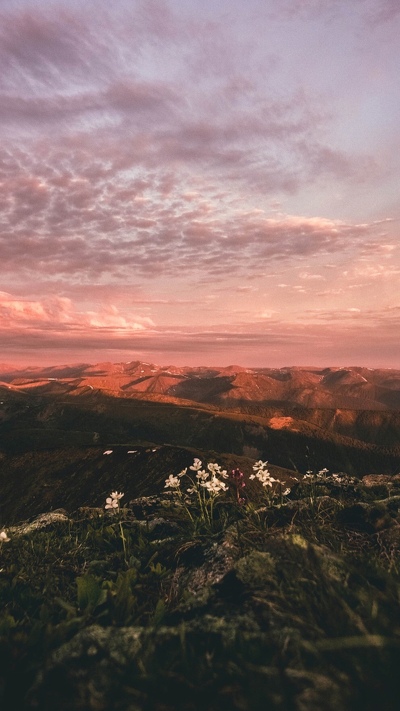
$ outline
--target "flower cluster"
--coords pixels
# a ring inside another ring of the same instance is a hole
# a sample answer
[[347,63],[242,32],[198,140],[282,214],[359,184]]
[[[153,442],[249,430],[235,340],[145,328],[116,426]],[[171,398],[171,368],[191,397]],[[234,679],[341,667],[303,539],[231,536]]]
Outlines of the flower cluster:
[[304,480],[315,481],[324,481],[328,478],[328,474],[329,470],[325,468],[319,470],[315,475],[312,470],[307,470],[307,471],[303,478]]
[[[184,469],[177,475],[170,474],[165,481],[165,489],[171,489],[190,519],[195,526],[199,520],[212,530],[215,498],[229,491],[238,505],[246,504],[247,499],[243,490],[246,485],[244,473],[238,468],[234,469],[229,473],[217,463],[208,463],[204,468],[202,462],[199,458],[195,458],[192,465]],[[269,506],[275,503],[282,506],[283,500],[292,490],[286,486],[284,482],[273,477],[267,469],[267,463],[260,460],[253,465],[253,473],[249,479],[256,479],[261,483]],[[187,487],[180,485],[183,477],[189,480],[191,486]]]
[[250,475],[249,479],[257,479],[267,491],[267,487],[272,488],[267,497],[270,501],[277,496],[283,497],[288,495],[291,490],[289,487],[283,488],[284,482],[278,479],[274,478],[266,467],[268,463],[260,460],[253,465],[253,474]]
[[309,484],[320,484],[324,483],[328,484],[347,485],[352,485],[356,483],[356,478],[348,475],[344,473],[335,473],[329,474],[329,469],[324,468],[315,473],[311,470],[307,471],[302,480]]
[[106,498],[106,502],[105,507],[106,511],[108,509],[112,513],[119,511],[120,505],[120,500],[124,495],[123,493],[113,492],[112,492],[109,497]]
[[[204,469],[202,462],[199,458],[195,458],[192,465],[188,468],[183,469],[177,476],[171,474],[165,481],[165,488],[170,488],[175,496],[180,500],[183,507],[193,524],[196,524],[196,518],[211,528],[213,524],[214,508],[214,501],[220,494],[229,490],[225,480],[229,478],[227,471],[222,469],[220,465],[216,463],[209,463]],[[189,480],[190,486],[186,487],[181,486],[181,481],[184,476]]]
[[187,468],[183,469],[177,476],[171,474],[165,481],[165,488],[170,488],[177,492],[181,485],[181,480],[183,476],[187,475],[193,485],[186,489],[187,493],[192,494],[198,492],[199,486],[207,491],[210,496],[216,496],[222,491],[227,491],[228,487],[222,479],[228,479],[227,471],[221,469],[220,465],[213,463],[209,463],[206,470],[202,468],[202,461],[196,457],[189,469],[195,473],[195,479],[187,474],[188,470]]
[[266,467],[268,462],[263,462],[260,460],[254,464],[252,468],[254,473],[250,475],[249,479],[258,479],[263,487],[272,487],[274,483],[278,482],[278,480],[272,477],[269,471]]
[[[228,478],[227,471],[221,469],[220,465],[214,463],[210,463],[206,466],[208,471],[202,468],[202,463],[200,459],[195,458],[193,464],[188,468],[195,473],[196,482],[193,482],[193,486],[187,489],[188,494],[196,493],[198,487],[201,487],[207,491],[210,496],[217,496],[223,491],[227,491],[228,487],[222,479]],[[223,478],[221,479],[218,478],[219,476]]]

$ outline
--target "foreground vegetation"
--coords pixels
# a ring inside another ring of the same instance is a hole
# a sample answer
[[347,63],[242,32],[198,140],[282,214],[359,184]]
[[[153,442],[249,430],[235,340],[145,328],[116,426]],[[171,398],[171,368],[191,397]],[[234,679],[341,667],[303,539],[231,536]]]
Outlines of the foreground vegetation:
[[390,710],[398,707],[400,650],[399,602],[400,594],[400,476],[369,476],[360,481],[324,470],[282,483],[270,474],[264,461],[255,463],[251,481],[240,470],[226,471],[213,461],[208,467],[198,459],[178,474],[170,474],[160,495],[137,498],[124,504],[124,491],[114,490],[101,507],[45,513],[29,523],[5,529],[0,539],[0,667],[2,708],[7,710],[114,711],[197,711],[278,709],[285,711]]

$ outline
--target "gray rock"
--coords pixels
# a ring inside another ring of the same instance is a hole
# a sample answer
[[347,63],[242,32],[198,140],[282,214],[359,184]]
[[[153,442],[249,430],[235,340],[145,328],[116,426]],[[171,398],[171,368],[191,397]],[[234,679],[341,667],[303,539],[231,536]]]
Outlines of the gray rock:
[[62,509],[55,511],[41,514],[32,521],[27,523],[24,523],[14,526],[8,528],[9,533],[14,537],[30,534],[31,532],[63,524],[71,520],[65,511]]

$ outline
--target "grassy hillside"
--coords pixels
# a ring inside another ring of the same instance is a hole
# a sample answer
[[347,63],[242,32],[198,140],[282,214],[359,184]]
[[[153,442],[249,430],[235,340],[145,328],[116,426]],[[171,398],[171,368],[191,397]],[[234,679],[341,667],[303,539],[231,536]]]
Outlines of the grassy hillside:
[[[0,541],[0,702],[7,711],[127,711],[304,711],[396,711],[399,697],[400,630],[398,619],[400,580],[400,477],[368,477],[361,482],[323,474],[294,484],[286,497],[268,502],[256,481],[244,504],[236,505],[231,491],[217,499],[210,522],[203,518],[194,496],[186,508],[179,498],[163,493],[161,481],[159,495],[132,501],[112,514],[98,500],[105,485],[124,492],[130,481],[109,470],[91,481],[91,498],[102,506],[40,516],[30,523],[7,528]],[[167,451],[159,450],[159,457],[167,457]],[[112,455],[104,455],[108,468]],[[68,501],[68,481],[63,487]]]

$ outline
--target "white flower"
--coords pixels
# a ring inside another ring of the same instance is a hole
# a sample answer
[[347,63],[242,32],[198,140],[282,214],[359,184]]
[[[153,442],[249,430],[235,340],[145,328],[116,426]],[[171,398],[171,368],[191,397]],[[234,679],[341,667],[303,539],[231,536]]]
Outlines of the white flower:
[[193,466],[192,464],[190,467],[190,469],[194,471],[197,471],[201,469],[202,465],[202,461],[198,458],[194,458]]
[[109,509],[114,510],[119,508],[119,505],[118,500],[114,499],[110,497],[108,497],[107,496],[106,501],[105,509]]
[[282,496],[286,496],[290,493],[291,489],[292,488],[287,487],[282,493]]
[[179,478],[183,477],[187,472],[187,467],[183,469],[178,475]]
[[265,487],[267,486],[272,487],[272,480],[270,479],[265,479],[267,480],[262,481],[262,486]]
[[256,471],[257,470],[264,469],[268,462],[264,462],[261,460],[260,460],[256,462],[255,463],[252,468]]
[[9,542],[10,540],[10,539],[7,535],[5,530],[4,530],[0,532],[0,541],[1,543],[5,542]]
[[268,470],[259,469],[255,474],[250,475],[249,479],[258,479],[263,487],[269,486],[267,487],[272,487],[273,483],[282,483],[273,477]]
[[171,474],[165,481],[165,487],[163,488],[175,488],[175,489],[180,487],[180,480],[178,476],[174,476]]
[[228,490],[226,484],[215,477],[212,477],[212,479],[208,481],[202,481],[200,485],[207,489],[210,494],[218,495],[222,491]]
[[113,453],[113,450],[107,450],[103,452],[103,455],[109,455]]
[[199,470],[198,472],[197,470],[196,478],[202,481],[206,481],[208,479],[209,475],[209,473],[204,470]]
[[110,511],[114,512],[119,509],[119,503],[120,499],[125,495],[121,492],[120,493],[115,491],[111,493],[109,497],[106,498],[106,502],[105,509],[109,509]]
[[208,470],[215,476],[219,475],[220,476],[225,479],[229,478],[229,476],[227,472],[227,470],[222,470],[220,465],[217,463],[209,463],[207,466]]

